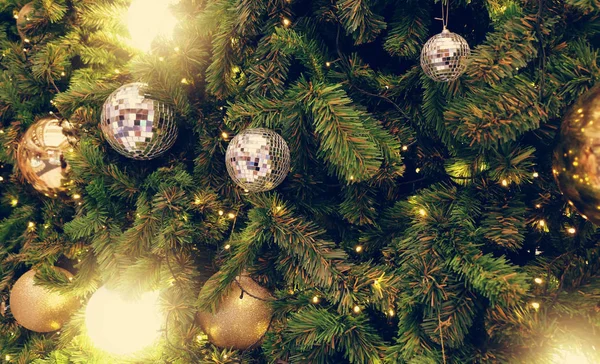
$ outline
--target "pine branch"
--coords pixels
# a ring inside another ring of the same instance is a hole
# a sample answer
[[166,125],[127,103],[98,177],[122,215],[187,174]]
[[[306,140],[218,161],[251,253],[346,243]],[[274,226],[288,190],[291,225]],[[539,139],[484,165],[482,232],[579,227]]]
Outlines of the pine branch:
[[336,4],[340,21],[346,30],[347,34],[350,34],[354,37],[356,45],[371,42],[387,27],[383,17],[374,13],[371,9],[372,2],[368,0],[339,0]]

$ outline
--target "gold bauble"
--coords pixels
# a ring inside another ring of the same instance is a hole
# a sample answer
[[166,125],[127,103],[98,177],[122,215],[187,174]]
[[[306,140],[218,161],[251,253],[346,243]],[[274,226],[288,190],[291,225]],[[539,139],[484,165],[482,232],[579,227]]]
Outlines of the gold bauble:
[[18,166],[22,174],[25,178],[35,189],[49,197],[56,197],[58,193],[65,190],[65,180],[68,167],[64,154],[71,148],[68,137],[63,132],[63,128],[58,119],[51,117],[45,117],[30,126],[24,135],[19,144],[17,152],[17,160]]
[[600,224],[600,87],[595,87],[582,96],[564,117],[561,126],[560,142],[554,152],[553,171],[560,190],[571,204],[583,215],[596,224]]
[[[259,285],[248,276],[240,276],[237,280],[245,292],[243,296],[238,284],[234,282],[230,291],[220,304],[218,310],[214,315],[206,312],[199,312],[197,318],[200,326],[207,336],[209,341],[218,347],[245,350],[259,343],[270,326],[272,314],[272,309],[268,301],[272,299],[269,291]],[[203,289],[207,288],[206,284]]]
[[[72,297],[66,297],[56,292],[53,292],[41,286],[35,284],[34,279],[36,272],[35,270],[30,270],[20,277],[13,287],[10,293],[10,309],[16,321],[22,326],[32,331],[39,332],[50,332],[59,330],[62,326],[79,306],[79,299]],[[55,270],[64,274],[67,278],[71,279],[74,275],[62,268],[54,267]]]
[[32,1],[23,6],[19,12],[17,16],[16,22],[18,31],[20,36],[25,39],[30,31],[30,26],[31,28],[32,21],[35,16],[35,9]]

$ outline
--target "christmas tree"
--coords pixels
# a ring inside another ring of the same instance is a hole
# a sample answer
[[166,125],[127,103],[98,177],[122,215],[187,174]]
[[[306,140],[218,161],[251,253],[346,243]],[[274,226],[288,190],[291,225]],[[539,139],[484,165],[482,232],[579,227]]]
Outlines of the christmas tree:
[[[590,116],[580,130],[593,141],[593,122],[600,112],[597,99],[586,97],[599,78],[600,4],[597,0],[459,0],[448,2],[413,0],[133,0],[2,0],[0,14],[0,363],[600,363],[600,248],[593,200],[598,197],[594,153],[560,131]],[[575,166],[591,175],[570,173]]]

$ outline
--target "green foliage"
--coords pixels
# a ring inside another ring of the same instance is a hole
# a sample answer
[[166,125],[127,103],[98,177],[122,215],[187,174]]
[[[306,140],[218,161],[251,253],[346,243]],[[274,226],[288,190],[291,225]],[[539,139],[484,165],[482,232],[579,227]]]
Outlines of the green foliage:
[[[598,362],[590,348],[598,342],[600,284],[599,235],[595,227],[564,202],[551,176],[552,152],[564,111],[600,79],[598,44],[600,6],[596,0],[543,1],[499,0],[451,2],[451,30],[466,37],[473,51],[466,74],[453,83],[435,83],[422,72],[418,58],[422,46],[436,30],[441,2],[356,0],[325,1],[247,0],[183,0],[172,6],[179,23],[172,39],[157,39],[147,54],[134,48],[123,20],[129,0],[34,0],[26,40],[20,38],[14,18],[25,2],[10,0],[0,3],[0,360],[24,363],[307,363],[522,363],[555,361],[563,349],[582,351]],[[179,130],[178,142],[167,154],[150,161],[135,161],[118,155],[107,145],[97,124],[104,99],[120,85],[136,81],[148,83],[147,94],[175,108]],[[85,333],[85,301],[100,287],[105,285],[131,298],[149,290],[159,290],[166,322],[156,345],[126,358],[112,356],[95,348]],[[213,347],[195,321],[197,310],[216,310],[237,276],[247,274],[272,292],[273,321],[260,347],[238,350]],[[280,133],[290,146],[292,164],[287,178],[273,193],[248,193],[234,184],[227,175],[224,157],[230,139],[246,127],[268,127]],[[70,122],[69,133],[79,140],[63,155],[69,166],[66,192],[58,199],[43,198],[26,182],[15,160],[22,133],[36,120],[51,113]],[[19,326],[6,307],[15,280],[32,266],[41,271],[36,280],[49,290],[79,298],[84,305],[57,334],[36,334]],[[52,266],[64,267],[76,274],[72,282],[55,275]]]

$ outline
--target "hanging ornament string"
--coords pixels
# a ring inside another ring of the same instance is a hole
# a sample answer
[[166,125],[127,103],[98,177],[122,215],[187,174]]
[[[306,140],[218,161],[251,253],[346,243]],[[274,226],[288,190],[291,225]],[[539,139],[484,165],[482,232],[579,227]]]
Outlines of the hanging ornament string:
[[439,325],[438,327],[440,334],[440,339],[442,352],[443,364],[446,364],[447,361],[446,360],[445,349],[443,336],[442,327],[441,317],[439,309],[438,310],[438,321]]
[[449,6],[450,0],[441,0],[441,11],[442,17],[440,18],[436,18],[434,19],[442,21],[443,27],[443,29],[447,29],[448,25],[449,11],[450,4]]

